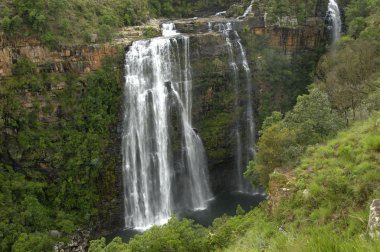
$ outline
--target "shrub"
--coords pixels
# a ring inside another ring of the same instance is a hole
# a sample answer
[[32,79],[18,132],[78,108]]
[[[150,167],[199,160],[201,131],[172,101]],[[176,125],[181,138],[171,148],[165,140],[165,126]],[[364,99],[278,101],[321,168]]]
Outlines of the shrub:
[[12,71],[15,76],[21,76],[30,74],[34,74],[36,71],[36,66],[26,58],[19,58],[16,63],[12,65]]
[[52,249],[54,242],[54,240],[46,234],[35,233],[31,234],[22,233],[19,237],[15,243],[12,248],[12,252],[50,252]]

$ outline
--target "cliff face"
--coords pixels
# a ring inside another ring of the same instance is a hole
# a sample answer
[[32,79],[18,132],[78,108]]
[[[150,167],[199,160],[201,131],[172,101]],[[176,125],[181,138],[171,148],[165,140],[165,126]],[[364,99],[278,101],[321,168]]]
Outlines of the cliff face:
[[81,46],[68,48],[62,48],[56,51],[52,51],[42,45],[40,41],[34,38],[15,38],[9,39],[4,35],[0,35],[0,76],[5,77],[12,76],[12,66],[20,58],[25,58],[36,64],[38,72],[52,72],[63,73],[68,72],[83,73],[87,73],[93,70],[99,69],[101,66],[101,61],[107,56],[114,56],[118,51],[118,49],[108,44],[102,45]]
[[190,39],[191,62],[193,73],[193,121],[204,143],[208,158],[211,182],[213,191],[219,192],[233,188],[234,183],[234,141],[231,136],[235,124],[238,117],[234,104],[235,98],[234,87],[231,83],[230,67],[228,61],[227,48],[225,39],[221,34],[215,33],[208,33],[201,35],[193,35]]
[[269,39],[269,43],[270,47],[282,50],[283,53],[290,54],[299,51],[315,49],[322,46],[325,41],[326,36],[325,31],[324,21],[319,18],[309,18],[306,25],[299,27],[291,28],[283,27],[285,28],[277,27],[253,27],[252,30],[256,35],[261,36],[267,36]]
[[[236,141],[234,133],[237,120],[244,120],[244,87],[240,86],[241,92],[236,95],[232,81],[232,75],[228,57],[228,48],[225,37],[219,30],[218,25],[229,21],[234,22],[234,27],[241,35],[245,43],[248,59],[252,73],[254,96],[254,107],[256,118],[256,123],[259,124],[260,116],[265,113],[266,101],[281,106],[282,100],[292,100],[300,91],[285,91],[281,79],[268,80],[267,74],[272,76],[272,72],[277,71],[275,65],[271,71],[263,70],[261,64],[264,51],[270,50],[275,54],[283,55],[285,67],[281,66],[295,72],[297,68],[293,66],[295,59],[303,58],[307,59],[312,51],[324,46],[325,33],[323,20],[318,18],[310,18],[307,23],[309,25],[292,28],[287,27],[266,27],[263,17],[249,19],[245,21],[236,23],[236,20],[228,20],[216,17],[217,18],[203,18],[188,20],[181,20],[175,21],[176,27],[181,33],[189,34],[190,40],[191,63],[193,72],[193,122],[204,143],[208,156],[211,184],[214,192],[219,192],[227,190],[236,190],[235,172],[236,150]],[[264,40],[264,44],[257,52],[247,44],[257,44]],[[239,86],[245,83],[244,74],[238,72]],[[305,89],[311,82],[304,80],[302,84]],[[234,104],[237,96],[240,101],[238,105]],[[274,98],[267,98],[268,94]]]

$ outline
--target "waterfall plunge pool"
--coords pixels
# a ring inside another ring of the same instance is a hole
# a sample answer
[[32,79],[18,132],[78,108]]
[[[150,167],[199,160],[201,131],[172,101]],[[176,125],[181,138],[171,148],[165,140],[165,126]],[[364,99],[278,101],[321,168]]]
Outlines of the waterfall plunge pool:
[[[177,215],[179,219],[180,218],[185,218],[194,220],[196,224],[197,223],[202,225],[206,227],[212,224],[215,219],[224,215],[232,216],[236,214],[236,209],[239,204],[246,212],[256,207],[263,201],[266,199],[266,195],[262,194],[250,194],[235,192],[226,192],[216,196],[211,200],[210,200],[207,208],[203,210],[193,211],[187,211]],[[111,234],[106,237],[107,242],[111,242],[114,237],[120,236],[124,242],[127,242],[136,235],[143,233],[137,230],[129,229],[125,230],[118,230]]]

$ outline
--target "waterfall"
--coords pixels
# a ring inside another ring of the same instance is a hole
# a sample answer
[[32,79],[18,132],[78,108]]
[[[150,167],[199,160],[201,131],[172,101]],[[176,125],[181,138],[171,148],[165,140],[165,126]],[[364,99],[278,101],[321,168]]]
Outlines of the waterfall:
[[237,17],[237,19],[244,19],[249,14],[252,12],[252,6],[255,1],[256,0],[252,0],[250,4],[245,11],[242,16]]
[[327,17],[328,16],[330,20],[331,25],[330,23],[329,29],[331,30],[332,37],[332,41],[333,43],[337,41],[340,38],[341,34],[341,29],[342,25],[340,12],[339,7],[336,1],[334,0],[329,0]]
[[[235,96],[235,112],[240,114],[240,107],[242,103],[240,99],[242,95],[246,95],[246,100],[243,106],[244,109],[242,118],[238,120],[234,133],[236,146],[235,149],[236,181],[238,191],[248,193],[252,192],[253,190],[249,182],[244,179],[244,172],[250,160],[254,159],[255,151],[255,125],[253,107],[253,102],[252,77],[245,50],[241,42],[240,36],[231,23],[227,23],[225,24],[219,24],[219,32],[221,32],[225,38],[228,51],[229,64],[231,69],[232,77],[232,84],[234,88]],[[239,70],[243,70],[245,81],[242,88],[239,77]]]
[[189,38],[177,33],[173,24],[163,24],[163,37],[134,42],[126,54],[125,67],[125,109],[122,140],[125,219],[125,227],[145,230],[154,225],[160,225],[166,223],[172,214],[183,208],[194,210],[206,208],[208,199],[212,197],[208,182],[207,162],[204,148],[200,138],[191,126],[192,92],[191,70],[189,48]]
[[216,13],[215,16],[225,16],[227,12],[228,11],[223,11]]

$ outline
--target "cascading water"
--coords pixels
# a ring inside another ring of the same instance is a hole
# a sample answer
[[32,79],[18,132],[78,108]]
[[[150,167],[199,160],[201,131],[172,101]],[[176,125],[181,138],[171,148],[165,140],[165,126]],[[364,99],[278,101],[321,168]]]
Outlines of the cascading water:
[[340,38],[341,34],[341,29],[342,25],[340,12],[339,7],[336,1],[334,0],[329,0],[328,8],[328,12],[327,15],[329,19],[330,24],[329,29],[331,30],[332,42],[333,43],[337,41]]
[[252,11],[252,5],[254,4],[255,0],[252,0],[250,4],[245,11],[242,16],[237,17],[237,19],[243,19],[248,16],[248,13],[249,15]]
[[208,182],[208,174],[206,156],[201,140],[191,126],[191,112],[192,106],[191,93],[192,89],[191,70],[189,55],[189,38],[177,33],[173,24],[163,24],[163,37],[134,42],[126,54],[125,67],[125,111],[122,143],[125,214],[125,227],[144,230],[154,225],[160,225],[165,223],[176,210],[184,208],[194,210],[207,208],[207,202],[212,196]]
[[[245,50],[241,42],[241,40],[237,31],[233,29],[233,24],[230,23],[222,24],[218,24],[219,28],[226,40],[226,44],[228,49],[229,63],[232,75],[232,83],[235,93],[235,105],[236,113],[239,114],[241,103],[242,103],[240,98],[243,93],[246,97],[243,115],[236,125],[235,130],[236,145],[235,162],[237,172],[236,176],[237,180],[237,190],[241,192],[248,193],[254,192],[249,182],[244,179],[244,171],[250,160],[254,159],[255,152],[254,148],[255,144],[255,127],[252,96],[253,98],[251,71],[247,59]],[[245,83],[242,90],[239,78],[239,64],[244,72]]]

